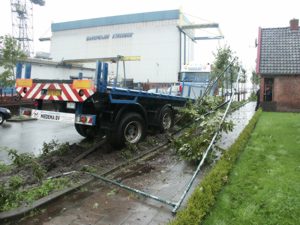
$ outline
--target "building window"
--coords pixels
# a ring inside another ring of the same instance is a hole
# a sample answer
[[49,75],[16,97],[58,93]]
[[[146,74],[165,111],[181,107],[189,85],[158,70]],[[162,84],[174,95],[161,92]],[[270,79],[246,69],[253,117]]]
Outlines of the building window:
[[264,83],[264,100],[265,102],[269,102],[273,100],[273,94],[274,94],[273,92],[274,78],[265,78]]

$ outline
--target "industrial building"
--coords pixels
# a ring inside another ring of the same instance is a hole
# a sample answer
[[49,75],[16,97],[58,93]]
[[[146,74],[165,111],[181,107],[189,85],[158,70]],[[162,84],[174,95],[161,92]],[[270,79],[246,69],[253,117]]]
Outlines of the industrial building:
[[[193,60],[194,52],[194,40],[192,40],[193,30],[189,30],[189,33],[181,29],[182,26],[190,24],[186,17],[178,10],[164,11],[141,13],[81,20],[57,23],[53,23],[51,27],[52,32],[50,53],[53,60],[56,61],[79,59],[101,58],[114,57],[119,55],[126,56],[140,56],[140,61],[130,61],[126,62],[126,78],[134,79],[134,82],[167,83],[178,81],[178,74],[181,69],[181,66]],[[112,76],[116,75],[116,65],[111,65],[109,73]],[[119,71],[123,71],[120,65]]]

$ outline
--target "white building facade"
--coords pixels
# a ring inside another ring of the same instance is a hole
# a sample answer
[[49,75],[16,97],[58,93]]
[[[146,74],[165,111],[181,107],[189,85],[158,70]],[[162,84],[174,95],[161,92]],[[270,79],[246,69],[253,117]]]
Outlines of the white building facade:
[[[58,23],[52,23],[51,52],[51,58],[55,61],[78,59],[100,58],[115,57],[119,55],[126,56],[140,56],[140,61],[130,61],[126,62],[126,78],[134,79],[134,82],[146,82],[159,83],[176,82],[181,66],[193,60],[193,41],[180,29],[180,25],[189,23],[179,10],[169,10],[167,11],[151,12],[91,19]],[[110,65],[110,74],[116,73],[115,65]]]

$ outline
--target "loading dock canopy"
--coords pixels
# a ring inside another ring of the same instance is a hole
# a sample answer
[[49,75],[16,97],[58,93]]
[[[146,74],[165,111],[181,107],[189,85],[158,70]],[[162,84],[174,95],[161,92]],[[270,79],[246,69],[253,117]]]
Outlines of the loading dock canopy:
[[68,64],[85,63],[90,63],[98,61],[105,62],[112,62],[127,61],[140,61],[141,59],[141,57],[139,56],[123,56],[119,55],[115,57],[93,58],[81,59],[73,59],[63,60],[64,63]]
[[[191,40],[195,41],[200,40],[212,40],[223,39],[224,37],[219,27],[219,24],[217,23],[211,23],[207,24],[192,24],[179,26],[179,29],[188,36]],[[217,29],[218,35],[210,36],[198,36],[189,32],[189,30],[199,30],[201,29]]]

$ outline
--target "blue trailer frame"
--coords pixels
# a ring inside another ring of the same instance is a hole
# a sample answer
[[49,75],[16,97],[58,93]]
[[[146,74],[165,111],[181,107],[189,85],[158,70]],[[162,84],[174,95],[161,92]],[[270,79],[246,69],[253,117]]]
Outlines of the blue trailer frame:
[[[78,133],[85,137],[93,137],[97,135],[106,135],[112,144],[116,146],[122,146],[126,141],[133,144],[137,143],[145,137],[149,127],[156,127],[161,131],[165,131],[169,129],[173,126],[176,112],[178,107],[184,107],[189,99],[186,97],[155,93],[150,93],[145,91],[122,88],[108,85],[108,63],[97,61],[96,66],[95,86],[93,88],[93,93],[86,100],[73,102],[60,100],[53,100],[55,104],[59,104],[62,112],[66,109],[66,105],[74,104],[76,108],[72,110],[75,114],[75,127]],[[40,90],[37,88],[32,88],[43,82],[45,87],[52,86],[53,92],[53,83],[57,83],[70,86],[71,81],[67,80],[63,81],[52,80],[31,80],[31,65],[26,63],[25,72],[25,80],[30,80],[30,82],[37,83],[30,88],[25,87],[19,90],[21,93],[25,90],[27,94],[34,90]],[[22,79],[22,66],[20,62],[17,66],[17,78]],[[42,109],[44,99],[36,99],[38,103],[38,109]],[[48,93],[48,90],[42,89],[40,94]],[[72,88],[76,93],[80,95],[80,90]],[[77,78],[82,80],[82,73]],[[123,59],[120,56],[120,61]]]

